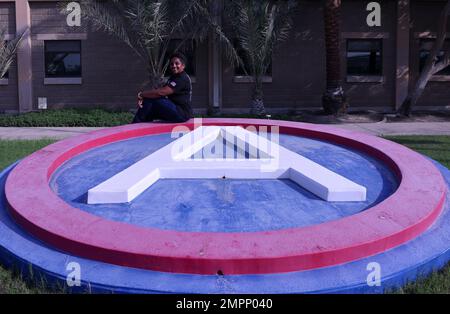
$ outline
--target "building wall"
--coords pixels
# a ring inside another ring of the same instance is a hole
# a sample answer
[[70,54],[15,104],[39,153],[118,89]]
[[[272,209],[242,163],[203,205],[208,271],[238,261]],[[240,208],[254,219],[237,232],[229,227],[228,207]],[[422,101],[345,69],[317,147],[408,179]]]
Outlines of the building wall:
[[[351,0],[343,1],[341,30],[342,34],[342,81],[347,92],[351,108],[368,108],[380,110],[392,110],[395,96],[396,44],[396,0],[381,1],[382,17],[382,27],[369,27],[366,22],[367,15],[366,6],[371,1]],[[321,101],[326,79],[324,30],[322,2],[317,1],[299,1],[299,6],[294,18],[294,26],[289,40],[281,44],[273,55],[272,83],[265,83],[263,87],[265,104],[268,109],[300,109],[321,108]],[[369,83],[353,83],[347,82],[346,69],[346,43],[348,38],[374,38],[383,36],[383,82]],[[223,92],[226,96],[223,101],[223,109],[228,110],[244,109],[249,108],[250,101],[252,94],[252,85],[248,83],[237,83],[233,81],[233,68],[224,60],[223,73]]]
[[[126,44],[101,31],[93,31],[86,21],[82,21],[81,27],[67,27],[66,19],[54,2],[31,2],[32,44],[33,74],[34,108],[37,108],[38,97],[47,97],[48,108],[75,107],[91,108],[96,107],[129,109],[136,107],[136,96],[137,92],[148,87],[149,82],[145,64]],[[71,34],[72,38],[76,38],[77,33],[84,35],[81,45],[82,85],[44,85],[45,70],[44,65],[44,39],[52,34]],[[208,56],[205,45],[198,47],[197,77],[193,87],[194,96],[193,101],[195,107],[206,107],[208,94],[207,63],[203,61]]]
[[[17,70],[17,66],[15,62],[14,62],[9,70],[9,74],[8,85],[0,85],[0,113],[5,112],[18,110],[18,97]],[[14,2],[0,2],[0,28],[3,28],[7,30],[7,34],[14,35],[16,31],[15,14],[15,7]]]
[[[145,64],[122,42],[103,32],[92,30],[86,21],[82,21],[82,27],[67,27],[65,16],[55,1],[30,1],[31,21],[33,92],[33,108],[37,109],[38,97],[47,97],[48,108],[75,107],[135,108],[136,92],[146,88],[148,84]],[[342,79],[352,109],[373,109],[387,111],[395,109],[397,52],[397,0],[379,0],[382,8],[382,27],[370,27],[366,24],[368,0],[345,0],[342,6]],[[263,85],[265,105],[269,111],[286,111],[304,109],[321,108],[321,98],[325,88],[325,47],[322,2],[314,0],[299,0],[299,7],[294,17],[294,26],[289,40],[277,47],[273,55],[272,74],[271,81]],[[44,41],[53,39],[82,39],[82,83],[77,85],[46,85],[44,69]],[[382,80],[375,82],[351,82],[346,74],[346,40],[357,38],[382,38],[383,67]],[[436,32],[437,22],[445,1],[439,0],[411,0],[410,59],[410,79],[414,81],[418,77],[419,57],[419,34]],[[248,112],[254,84],[235,81],[234,69],[224,58],[222,64],[222,108],[224,112]],[[210,85],[208,69],[208,42],[197,47],[196,62],[196,75],[193,85],[193,104],[196,111],[205,111],[208,105]],[[433,82],[429,83],[418,105],[430,108],[448,106],[450,97],[450,82]],[[10,70],[9,85],[0,85],[0,112],[18,109],[18,82],[17,68],[14,64]],[[16,29],[14,2],[0,1],[0,24],[8,28],[8,32],[14,34]]]
[[[263,84],[264,100],[267,109],[301,109],[321,106],[321,97],[325,87],[324,39],[323,34],[322,10],[319,1],[301,1],[299,8],[294,17],[294,25],[289,40],[281,44],[274,52],[272,60],[272,82]],[[234,69],[225,59],[223,65],[223,105],[224,111],[240,109],[246,113],[250,107],[250,102],[253,88],[251,83],[238,83],[233,81]]]
[[[51,2],[30,3],[32,30],[32,46],[34,105],[37,109],[37,97],[47,97],[49,109],[63,107],[112,107],[129,108],[136,100],[136,92],[144,87],[146,76],[145,66],[135,55],[132,50],[110,36],[99,32],[90,32],[86,21],[82,21],[81,27],[68,27],[65,16],[61,14],[56,4]],[[87,37],[81,41],[82,85],[44,85],[45,70],[44,57],[44,40],[39,40],[38,35],[47,34],[83,34]]]

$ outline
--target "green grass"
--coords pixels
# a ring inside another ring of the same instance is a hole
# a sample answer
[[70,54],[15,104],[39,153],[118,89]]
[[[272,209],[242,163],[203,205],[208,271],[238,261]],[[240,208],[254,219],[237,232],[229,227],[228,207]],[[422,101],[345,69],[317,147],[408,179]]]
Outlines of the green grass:
[[423,276],[415,282],[407,284],[407,285],[397,290],[393,291],[393,293],[400,294],[450,294],[450,264],[447,264],[447,266],[440,270],[432,273],[430,276],[426,277]]
[[[450,136],[391,136],[386,138],[409,147],[438,161],[450,169]],[[450,293],[450,265],[439,271],[432,274],[426,278],[422,278],[394,292],[395,293],[415,294],[420,293]],[[44,140],[24,141],[0,141],[0,170],[17,160],[24,157],[41,148],[54,142],[53,140]],[[38,280],[38,284],[30,285],[22,280],[20,274],[0,267],[0,293],[49,293],[51,291],[44,288],[45,284]]]
[[430,157],[435,160],[438,161],[448,168],[450,169],[450,136],[386,136],[385,138],[390,140],[401,144]]
[[0,169],[4,169],[5,167],[37,150],[38,150],[56,141],[49,139],[45,139],[43,140],[15,140],[11,141],[3,140],[0,141]]
[[35,275],[31,272],[30,278],[26,281],[22,278],[22,273],[18,271],[14,270],[7,270],[0,266],[0,294],[49,294],[64,293],[66,288],[61,286],[50,289],[44,278],[40,277],[35,278]]

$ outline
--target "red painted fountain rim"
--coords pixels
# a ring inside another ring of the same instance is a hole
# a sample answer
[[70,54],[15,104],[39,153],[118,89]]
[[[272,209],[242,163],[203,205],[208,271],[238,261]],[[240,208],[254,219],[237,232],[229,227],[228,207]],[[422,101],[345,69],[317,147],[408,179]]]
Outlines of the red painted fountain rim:
[[142,227],[130,224],[108,220],[72,207],[56,195],[49,186],[50,177],[58,167],[75,156],[95,147],[137,137],[171,132],[175,126],[185,126],[194,129],[194,119],[182,124],[136,124],[105,129],[60,141],[32,154],[20,162],[9,175],[6,183],[5,192],[11,214],[22,227],[43,241],[71,254],[119,265],[168,272],[202,274],[252,274],[275,273],[312,269],[344,263],[386,251],[416,237],[426,230],[437,218],[442,210],[446,195],[447,187],[441,173],[428,159],[404,146],[366,134],[348,131],[326,126],[284,121],[249,119],[203,119],[202,125],[239,125],[245,127],[278,126],[280,133],[325,140],[364,152],[384,162],[395,174],[400,182],[397,191],[375,206],[357,214],[337,220],[310,226],[272,231],[232,233],[216,232],[184,232]]

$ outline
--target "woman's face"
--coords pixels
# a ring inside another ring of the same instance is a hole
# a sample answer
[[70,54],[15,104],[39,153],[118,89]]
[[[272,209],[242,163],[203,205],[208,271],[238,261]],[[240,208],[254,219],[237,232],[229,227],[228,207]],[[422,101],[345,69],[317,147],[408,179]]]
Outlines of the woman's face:
[[185,66],[179,58],[175,57],[176,58],[172,58],[170,62],[170,68],[173,74],[178,74],[183,72],[185,68]]

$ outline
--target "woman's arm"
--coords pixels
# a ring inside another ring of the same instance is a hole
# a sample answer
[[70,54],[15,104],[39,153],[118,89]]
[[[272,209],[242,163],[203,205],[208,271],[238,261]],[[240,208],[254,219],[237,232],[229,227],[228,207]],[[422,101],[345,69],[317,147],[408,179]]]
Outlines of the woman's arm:
[[142,98],[148,98],[153,99],[168,96],[172,94],[174,92],[172,88],[168,86],[165,86],[163,87],[151,90],[141,92],[138,94],[138,98],[139,96]]
[[165,86],[160,88],[147,91],[142,91],[138,93],[138,107],[141,108],[143,103],[144,98],[154,99],[167,96],[173,94],[174,90],[168,86]]

